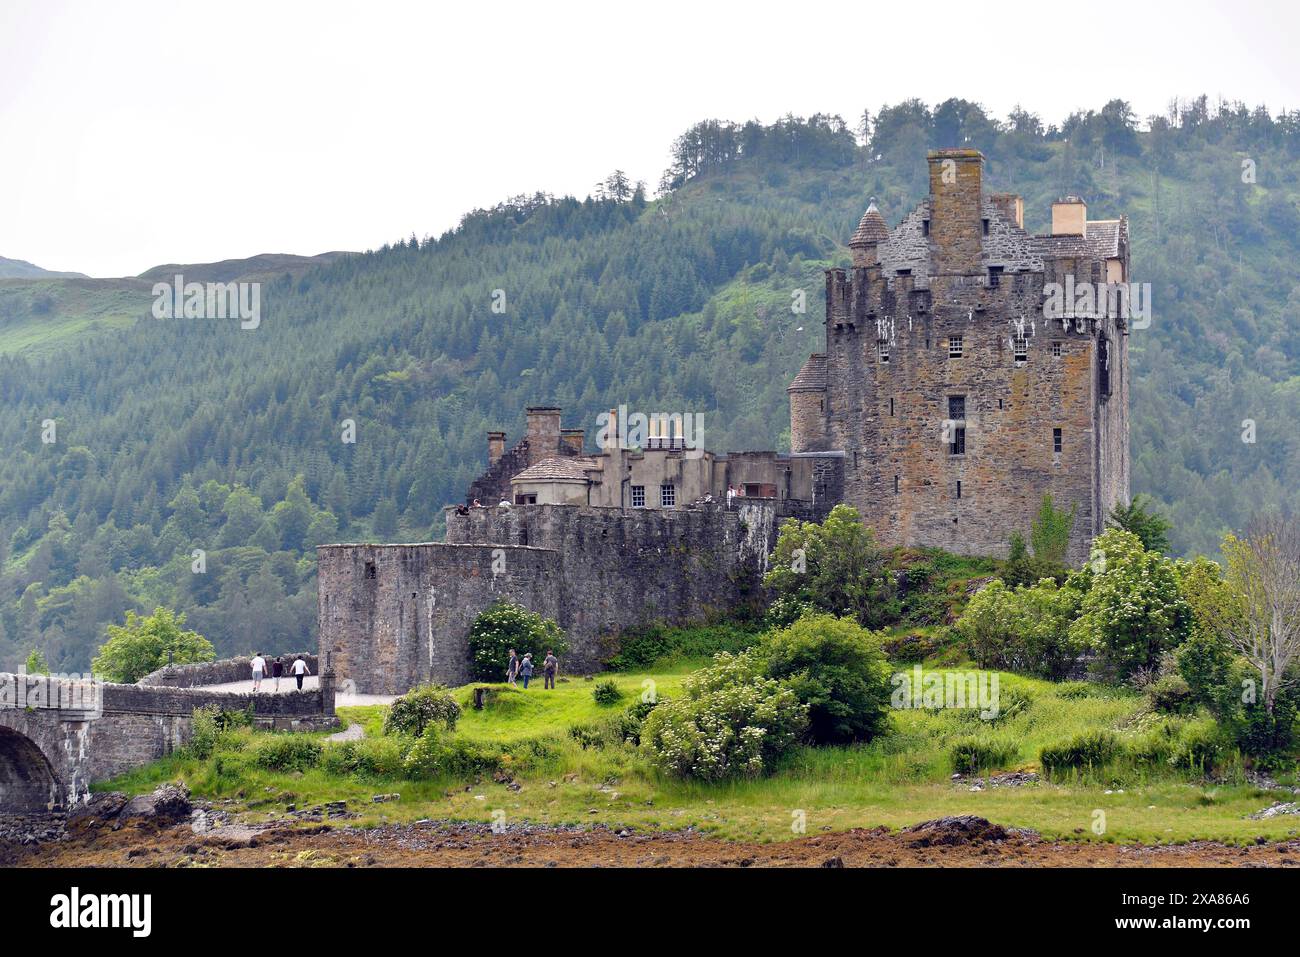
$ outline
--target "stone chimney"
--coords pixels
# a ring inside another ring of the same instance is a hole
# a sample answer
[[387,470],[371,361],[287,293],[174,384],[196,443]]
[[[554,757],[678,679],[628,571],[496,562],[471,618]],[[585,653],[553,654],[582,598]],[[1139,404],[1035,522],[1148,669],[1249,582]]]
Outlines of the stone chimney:
[[1003,217],[1015,223],[1019,228],[1023,229],[1023,200],[1020,195],[1008,193],[990,194],[990,200],[999,210]]
[[585,430],[581,428],[561,428],[561,443],[563,447],[570,451],[575,455],[580,455],[584,452]]
[[1071,235],[1086,236],[1086,223],[1087,209],[1086,202],[1080,197],[1071,195],[1060,199],[1052,204],[1052,235]]
[[493,466],[500,460],[504,453],[506,434],[504,431],[488,431],[488,462],[489,468]]
[[527,425],[527,438],[529,446],[529,465],[535,464],[543,459],[559,455],[561,427],[561,409],[554,407],[530,407],[526,409]]
[[977,149],[943,149],[928,152],[930,212],[929,237],[937,274],[982,274],[982,242],[984,231],[982,208],[982,175],[984,158]]

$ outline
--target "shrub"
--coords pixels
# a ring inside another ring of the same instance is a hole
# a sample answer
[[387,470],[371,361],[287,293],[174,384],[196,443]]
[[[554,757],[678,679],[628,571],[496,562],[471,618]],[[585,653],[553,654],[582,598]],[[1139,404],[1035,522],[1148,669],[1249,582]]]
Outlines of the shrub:
[[1014,741],[1000,737],[974,736],[960,739],[953,744],[950,751],[950,758],[953,771],[960,774],[975,774],[984,770],[1002,767],[1014,760],[1018,754],[1018,748]]
[[449,731],[453,731],[461,715],[461,708],[448,691],[440,685],[428,684],[415,688],[393,701],[384,721],[384,735],[404,734],[419,738],[423,734],[430,724],[439,724]]
[[738,653],[753,645],[757,639],[757,633],[750,627],[725,622],[691,627],[671,627],[659,623],[623,632],[617,637],[617,653],[604,662],[609,669],[616,671],[645,668],[667,658],[710,657],[724,651]]
[[640,745],[642,727],[646,718],[664,699],[657,699],[649,701],[640,701],[628,707],[619,718],[618,729],[621,739],[634,745]]
[[1069,769],[1092,769],[1099,768],[1113,759],[1121,752],[1120,742],[1112,733],[1104,731],[1093,731],[1079,735],[1067,742],[1043,748],[1040,753],[1040,763],[1045,773],[1054,774]]
[[595,684],[592,694],[594,701],[599,705],[606,706],[615,704],[621,699],[623,695],[616,681],[612,679],[603,679]]
[[651,711],[641,727],[641,746],[654,768],[677,777],[713,781],[740,776],[757,776],[771,769],[776,760],[794,745],[807,726],[807,709],[792,690],[762,675],[760,663],[747,654],[737,656],[724,653],[717,657],[714,664],[685,679],[686,696],[662,703]]
[[886,726],[891,691],[890,670],[880,649],[879,638],[849,619],[819,615],[803,617],[789,627],[765,635],[753,652],[763,664],[766,675],[790,688],[808,709],[809,734],[814,743],[823,744],[870,740]]
[[277,771],[305,771],[317,765],[321,756],[322,746],[318,740],[299,734],[286,733],[270,735],[258,742],[254,753],[256,763],[261,767]]
[[474,680],[497,681],[504,679],[509,649],[514,648],[521,657],[531,651],[537,661],[548,650],[553,650],[558,657],[567,652],[567,640],[556,622],[503,600],[495,603],[478,616],[471,627],[469,637],[470,671]]
[[955,627],[981,667],[999,667],[1055,680],[1069,672],[1080,650],[1077,642],[1071,638],[1070,630],[1083,595],[1072,587],[1059,587],[1054,580],[1044,578],[1035,585],[1012,590],[996,578],[973,596]]
[[1170,714],[1183,714],[1188,712],[1194,707],[1194,700],[1188,683],[1180,674],[1174,673],[1159,678],[1148,687],[1147,694],[1152,707],[1158,711]]
[[942,645],[942,640],[921,633],[912,633],[883,640],[881,647],[883,652],[889,660],[904,663],[919,663],[932,656]]
[[764,618],[764,624],[769,628],[780,628],[787,627],[804,615],[815,610],[813,606],[790,595],[784,595],[774,599],[768,608]]
[[443,732],[437,724],[429,723],[403,759],[403,771],[409,778],[424,779],[436,777],[442,771],[444,764],[445,745],[443,739]]
[[350,775],[373,778],[389,778],[402,776],[404,769],[404,759],[409,745],[402,738],[365,738],[358,740],[328,743],[322,751],[320,765],[328,773],[339,776]]
[[1207,720],[1188,724],[1179,735],[1168,761],[1175,767],[1207,774],[1229,750],[1229,744],[1222,731],[1213,721]]
[[1182,595],[1175,563],[1156,552],[1145,551],[1136,535],[1111,527],[1094,541],[1087,574],[1088,587],[1080,607],[1080,616],[1070,628],[1070,636],[1082,646],[1089,646],[1097,652],[1096,670],[1111,680],[1123,680],[1142,668],[1155,668],[1164,652],[1175,648],[1186,638],[1192,622],[1191,608]]
[[852,616],[864,626],[877,627],[897,618],[900,607],[894,593],[894,578],[888,566],[887,554],[877,546],[872,531],[864,526],[857,510],[847,505],[835,505],[822,524],[789,519],[782,524],[764,583],[778,597],[809,605],[837,616]]
[[216,747],[221,731],[217,723],[217,717],[221,712],[215,705],[194,709],[192,716],[192,727],[188,750],[196,757],[203,760],[211,756]]

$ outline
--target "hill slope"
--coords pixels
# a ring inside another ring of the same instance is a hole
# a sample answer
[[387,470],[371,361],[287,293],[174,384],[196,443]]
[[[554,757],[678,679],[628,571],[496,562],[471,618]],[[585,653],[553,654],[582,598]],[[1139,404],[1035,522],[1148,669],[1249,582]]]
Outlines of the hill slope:
[[[0,356],[0,392],[10,412],[0,424],[0,548],[8,549],[0,589],[0,668],[40,644],[55,667],[84,667],[105,623],[129,607],[174,604],[224,652],[298,648],[314,640],[314,543],[366,537],[416,539],[439,535],[439,511],[483,468],[486,429],[522,430],[525,404],[563,405],[567,424],[595,428],[595,414],[614,405],[706,412],[706,445],[717,450],[784,446],[789,421],[784,387],[807,354],[822,347],[822,269],[848,263],[844,244],[871,195],[894,222],[925,194],[925,148],[964,141],[989,156],[989,188],[1023,193],[1028,227],[1043,231],[1051,199],[1071,191],[1088,197],[1091,217],[1131,216],[1135,278],[1153,283],[1155,321],[1132,341],[1134,490],[1150,492],[1171,511],[1177,551],[1214,551],[1220,534],[1266,503],[1299,503],[1300,443],[1289,424],[1300,412],[1300,350],[1293,333],[1300,304],[1300,216],[1297,212],[1300,123],[1231,108],[1211,116],[1202,100],[1143,134],[1113,105],[1048,128],[1021,114],[996,125],[971,105],[953,101],[933,111],[910,102],[881,111],[864,148],[835,119],[785,120],[771,126],[701,123],[676,142],[662,199],[619,190],[618,199],[520,198],[467,216],[459,228],[435,240],[405,242],[265,280],[261,327],[243,331],[235,321],[158,320],[127,312],[91,341],[64,335],[55,350]],[[8,322],[37,335],[35,305],[0,286],[0,345]],[[1258,183],[1240,181],[1245,154],[1257,162]],[[42,444],[42,422],[57,422],[57,443]],[[356,443],[340,440],[345,418],[357,422]],[[807,294],[807,313],[790,312],[798,288]],[[1246,419],[1256,422],[1257,442],[1241,441]],[[205,552],[206,571],[191,573],[196,548]],[[492,311],[496,290],[504,292],[505,313]]]

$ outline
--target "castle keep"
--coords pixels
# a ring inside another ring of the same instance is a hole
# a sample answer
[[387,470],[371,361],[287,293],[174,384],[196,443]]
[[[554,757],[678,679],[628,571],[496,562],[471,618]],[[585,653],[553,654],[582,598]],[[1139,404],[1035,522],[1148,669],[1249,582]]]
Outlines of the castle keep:
[[962,148],[929,153],[929,196],[891,230],[872,203],[850,241],[851,267],[826,272],[826,351],[811,355],[790,385],[791,451],[713,453],[701,447],[676,417],[651,418],[642,441],[623,442],[625,410],[613,410],[592,452],[583,429],[564,428],[557,407],[529,408],[526,433],[508,450],[505,432],[488,433],[486,472],[469,487],[464,504],[447,508],[443,543],[329,545],[318,548],[320,657],[334,662],[340,686],[363,693],[398,694],[421,682],[463,683],[469,679],[468,632],[477,615],[501,598],[555,619],[570,637],[565,671],[597,671],[620,631],[657,620],[680,625],[730,611],[757,596],[779,523],[787,517],[820,521],[837,502],[855,505],[882,544],[933,546],[964,554],[1005,555],[1012,532],[1027,532],[1045,494],[1074,514],[1068,559],[1081,562],[1114,504],[1128,501],[1128,302],[1103,295],[1049,309],[1059,291],[1129,283],[1128,220],[1088,220],[1085,201],[1069,196],[1053,204],[1050,234],[1027,234],[1019,196],[984,192],[982,154]]
[[1069,196],[1053,204],[1051,234],[1034,236],[1024,231],[1021,197],[983,191],[983,157],[976,149],[935,150],[929,154],[929,196],[891,230],[871,204],[851,240],[852,267],[826,273],[826,352],[811,355],[789,387],[792,452],[839,450],[844,454],[843,501],[856,507],[882,543],[933,546],[960,553],[1005,556],[1010,534],[1027,531],[1045,493],[1059,506],[1076,508],[1068,558],[1081,562],[1114,504],[1129,500],[1127,302],[1101,296],[1095,307],[1048,316],[1053,283],[1072,288],[1129,283],[1128,220],[1088,220],[1084,200]]

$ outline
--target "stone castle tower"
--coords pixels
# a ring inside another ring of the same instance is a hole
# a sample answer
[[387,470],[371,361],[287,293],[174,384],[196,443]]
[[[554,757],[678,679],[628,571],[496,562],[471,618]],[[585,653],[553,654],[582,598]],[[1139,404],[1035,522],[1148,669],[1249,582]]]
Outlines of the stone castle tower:
[[[984,157],[974,149],[948,149],[929,153],[929,195],[891,231],[872,203],[851,240],[852,268],[826,272],[826,352],[811,355],[790,386],[792,453],[843,452],[845,502],[856,506],[882,543],[934,546],[965,554],[1005,555],[1012,532],[1027,534],[1045,493],[1060,507],[1076,508],[1068,558],[1081,562],[1114,504],[1128,501],[1128,311],[1115,294],[1129,279],[1128,219],[1088,221],[1085,201],[1072,195],[1053,204],[1051,234],[1035,236],[1024,231],[1021,197],[983,191]],[[1088,284],[1099,292],[1095,304],[1077,308],[1071,292]],[[1048,308],[1056,289],[1058,283],[1069,298],[1064,310]]]

